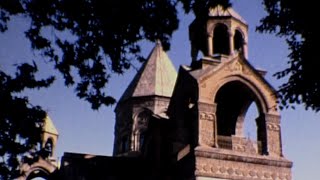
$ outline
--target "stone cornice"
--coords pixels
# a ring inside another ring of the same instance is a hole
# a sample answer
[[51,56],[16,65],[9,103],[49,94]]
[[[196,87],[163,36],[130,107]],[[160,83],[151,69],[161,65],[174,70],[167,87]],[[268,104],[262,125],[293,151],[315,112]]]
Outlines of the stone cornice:
[[272,166],[290,168],[292,167],[292,162],[284,158],[276,158],[268,156],[256,155],[258,156],[248,156],[246,153],[245,155],[238,152],[234,152],[230,150],[221,149],[205,147],[199,147],[195,148],[195,156],[197,157],[210,158],[214,159],[232,161],[248,163],[265,165]]

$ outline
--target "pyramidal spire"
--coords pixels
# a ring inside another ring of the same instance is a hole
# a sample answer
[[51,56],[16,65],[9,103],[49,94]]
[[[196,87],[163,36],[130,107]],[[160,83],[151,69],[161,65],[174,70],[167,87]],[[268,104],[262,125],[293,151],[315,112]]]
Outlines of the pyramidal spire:
[[160,41],[158,40],[155,46],[151,52],[146,62],[142,66],[118,102],[122,102],[132,97],[154,96],[158,96],[171,97],[175,83],[177,75],[177,73],[171,61],[166,53],[163,49]]
[[57,135],[59,134],[50,117],[47,115],[44,120],[44,125],[43,130],[44,132],[52,134]]
[[235,11],[234,12],[233,8],[229,7],[230,8],[225,9],[220,5],[217,6],[213,8],[210,8],[209,12],[209,16],[214,17],[232,17],[240,21],[245,24],[247,24],[245,20]]

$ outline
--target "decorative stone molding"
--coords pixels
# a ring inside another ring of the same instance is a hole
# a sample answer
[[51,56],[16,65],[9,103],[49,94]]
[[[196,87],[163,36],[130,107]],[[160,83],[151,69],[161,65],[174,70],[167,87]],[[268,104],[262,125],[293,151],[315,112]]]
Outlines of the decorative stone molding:
[[253,71],[248,68],[244,68],[242,72],[244,73],[242,74],[245,74],[247,76],[253,76],[254,72],[253,74]]
[[232,70],[232,71],[241,72],[243,71],[243,68],[241,63],[237,62],[233,65]]
[[[279,160],[264,158],[258,158],[246,156],[242,156],[238,154],[226,154],[219,152],[217,152],[215,157],[208,157],[200,156],[206,154],[197,152],[196,155],[196,176],[203,176],[208,177],[223,178],[237,180],[291,180],[291,162],[285,160],[277,159]],[[236,158],[236,160],[231,158]]]
[[216,105],[215,104],[211,104],[200,102],[198,102],[198,110],[199,116],[198,114],[199,122],[199,134],[198,141],[200,145],[210,146],[210,147],[214,146],[215,147],[217,143],[216,134],[216,117],[215,113],[216,109]]
[[206,120],[200,119],[199,124],[199,144],[201,145],[210,146],[214,146],[214,122],[211,120]]
[[202,102],[198,102],[198,107],[199,111],[205,112],[209,112],[214,113],[216,112],[216,104],[211,104]]
[[168,101],[157,100],[155,103],[155,106],[167,107],[169,103]]
[[215,115],[212,113],[200,112],[200,120],[216,121],[215,120]]
[[36,162],[30,165],[26,163],[21,165],[20,169],[21,171],[21,176],[16,179],[19,180],[24,180],[28,179],[28,176],[32,174],[34,172],[40,171],[40,170],[44,172],[49,176],[49,174],[54,172],[58,167],[58,163],[56,159],[46,159],[38,158],[40,159]]
[[233,166],[235,165],[228,166],[224,166],[208,164],[199,164],[196,169],[196,173],[194,173],[198,176],[214,177],[221,178],[225,178],[237,180],[252,180],[250,179],[257,180],[291,180],[292,178],[290,174],[290,172],[278,173],[277,172],[270,169],[270,170],[259,167],[247,168],[243,166]]
[[229,161],[231,162],[255,164],[267,166],[272,166],[284,168],[291,168],[292,166],[292,162],[287,160],[286,159],[281,157],[277,158],[272,157],[268,156],[259,155],[255,156],[250,156],[246,155],[236,152],[233,151],[216,148],[210,148],[196,147],[195,152],[195,156],[198,158],[202,158],[214,160]]
[[279,115],[267,114],[266,113],[265,118],[267,123],[271,123],[278,124],[280,123],[280,116]]
[[235,151],[251,154],[258,154],[258,149],[259,143],[256,143],[258,142],[246,138],[233,136],[231,139],[232,139],[232,149]]
[[155,101],[154,100],[150,100],[148,101],[140,101],[136,102],[135,106],[140,107],[153,107],[155,105]]
[[259,75],[259,70],[256,70],[252,69],[245,64],[242,59],[238,57],[238,58],[235,59],[235,62],[229,63],[224,69],[225,73],[240,74],[242,75],[252,83],[256,85],[257,90],[261,92],[265,92],[262,95],[264,96],[263,99],[267,100],[266,103],[267,107],[267,111],[265,112],[271,112],[278,115],[276,99],[275,93],[276,94],[271,86],[265,81],[261,75]]
[[265,118],[267,132],[268,150],[271,156],[282,156],[282,152],[281,135],[280,117],[279,115],[267,114],[266,114],[264,118]]
[[273,131],[280,131],[280,125],[275,123],[267,123],[267,129]]

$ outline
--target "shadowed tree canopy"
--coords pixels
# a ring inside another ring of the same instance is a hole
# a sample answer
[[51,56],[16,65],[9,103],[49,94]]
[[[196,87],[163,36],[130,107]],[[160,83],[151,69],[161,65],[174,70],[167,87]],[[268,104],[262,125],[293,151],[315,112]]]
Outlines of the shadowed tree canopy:
[[[208,14],[208,7],[220,4],[230,5],[227,0],[192,0],[119,0],[103,1],[98,0],[0,0],[0,31],[4,32],[7,28],[7,24],[14,15],[21,15],[30,20],[30,28],[24,33],[30,41],[33,49],[39,51],[45,59],[49,60],[62,75],[67,86],[74,86],[78,97],[86,100],[91,103],[93,109],[99,108],[102,104],[107,105],[115,103],[115,99],[105,92],[105,88],[112,73],[122,73],[129,68],[133,60],[138,60],[143,61],[144,59],[140,53],[141,49],[141,40],[148,40],[153,41],[160,39],[166,51],[170,48],[170,39],[173,32],[178,28],[177,7],[178,3],[182,3],[186,13],[193,11],[198,17],[203,16]],[[50,27],[51,32],[50,35],[43,32]]]
[[[40,51],[44,57],[51,62],[62,75],[67,86],[74,85],[78,97],[86,100],[91,103],[93,109],[99,108],[102,104],[109,105],[115,102],[114,98],[105,92],[105,88],[112,73],[123,73],[125,69],[129,69],[132,59],[144,60],[140,53],[140,41],[146,39],[153,41],[157,39],[161,39],[166,49],[169,49],[169,40],[173,32],[178,26],[177,12],[174,2],[167,0],[160,1],[156,0],[115,0],[109,1],[93,0],[1,0],[1,14],[0,30],[4,31],[7,27],[7,23],[12,15],[17,15],[21,14],[31,21],[30,28],[24,33],[30,41],[33,49]],[[53,32],[49,36],[42,32],[48,27]]]
[[[112,73],[122,73],[129,68],[133,60],[138,60],[143,61],[144,59],[140,53],[142,40],[148,40],[153,41],[160,39],[166,51],[170,48],[170,39],[173,33],[178,27],[179,21],[177,17],[177,4],[182,2],[185,12],[194,11],[197,17],[203,16],[208,14],[208,7],[217,5],[218,3],[222,4],[229,5],[228,0],[134,0],[111,0],[107,1],[99,0],[0,0],[0,29],[3,33],[7,28],[7,23],[12,16],[21,14],[31,21],[30,28],[24,33],[30,41],[33,49],[38,50],[45,56],[64,77],[66,86],[70,86],[74,85],[78,97],[86,100],[91,103],[93,109],[99,108],[102,104],[107,105],[115,103],[115,99],[105,92],[105,88]],[[49,38],[43,31],[47,28],[51,28],[52,33]],[[63,34],[70,35],[67,39]]]
[[[23,17],[31,23],[25,33],[26,37],[30,42],[33,49],[41,54],[41,59],[50,62],[63,77],[66,85],[75,88],[75,92],[78,97],[87,101],[91,104],[93,109],[97,109],[103,105],[112,105],[116,100],[105,90],[112,73],[122,74],[131,66],[134,60],[144,61],[141,51],[141,42],[145,40],[154,41],[160,39],[166,51],[170,48],[170,40],[173,33],[178,28],[179,20],[177,16],[178,8],[182,7],[185,13],[194,13],[200,23],[208,14],[208,8],[220,4],[226,7],[231,5],[229,0],[0,0],[0,31],[5,32],[11,19],[15,16]],[[319,64],[315,59],[315,47],[316,35],[311,18],[314,12],[306,9],[314,8],[309,5],[288,0],[263,0],[268,14],[261,22],[258,30],[262,32],[269,32],[286,37],[291,52],[289,64],[289,68],[276,74],[277,78],[289,77],[288,83],[284,84],[280,90],[280,97],[284,106],[290,103],[305,103],[306,107],[310,107],[317,111],[320,109],[319,76],[320,71],[315,71]],[[54,77],[38,80],[35,76],[37,69],[36,61],[33,65],[25,63],[17,66],[16,76],[10,76],[0,69],[0,105],[2,109],[0,113],[0,179],[12,179],[18,172],[18,166],[23,156],[39,150],[36,145],[40,144],[40,134],[45,114],[41,107],[31,105],[26,97],[22,97],[18,94],[26,89],[45,88],[52,84]],[[45,33],[49,29],[51,33]]]
[[27,63],[17,66],[17,71],[13,77],[6,74],[2,71],[0,71],[0,142],[0,179],[13,179],[13,175],[17,175],[19,172],[18,166],[23,156],[28,157],[32,156],[34,157],[38,156],[35,153],[40,150],[38,146],[41,140],[41,133],[44,122],[44,118],[46,114],[39,106],[34,106],[30,104],[28,98],[23,96],[19,96],[19,93],[27,89],[40,88],[48,87],[53,81],[53,76],[47,79],[39,80],[35,79],[35,73],[37,69],[36,65],[26,64]]
[[264,5],[268,15],[261,20],[261,25],[256,29],[261,32],[267,32],[276,34],[278,36],[285,38],[290,51],[288,65],[288,67],[282,71],[275,74],[276,78],[288,78],[287,82],[282,85],[279,90],[279,97],[282,107],[288,107],[292,104],[304,104],[306,109],[310,108],[316,112],[320,110],[320,73],[319,69],[320,65],[319,57],[317,55],[317,50],[319,46],[319,35],[318,28],[316,28],[317,20],[317,11],[318,7],[306,2],[290,0],[264,0]]
[[[23,17],[31,23],[25,34],[26,38],[30,41],[32,49],[41,54],[41,59],[52,64],[59,73],[63,76],[66,86],[74,87],[77,96],[89,102],[94,110],[104,105],[109,105],[115,103],[115,99],[105,90],[109,79],[113,73],[122,73],[129,68],[134,60],[143,61],[144,59],[140,52],[142,40],[156,41],[158,38],[162,43],[165,50],[170,49],[170,39],[173,33],[178,27],[179,20],[177,16],[178,4],[181,3],[186,13],[195,12],[199,17],[207,13],[208,6],[219,4],[228,4],[228,0],[133,0],[14,0],[0,0],[0,31],[5,32],[11,19],[15,16]],[[19,93],[25,89],[47,87],[53,82],[54,77],[42,80],[36,80],[35,75],[37,71],[36,62],[32,65],[26,63],[18,66],[16,76],[12,77],[0,69],[1,94],[0,101],[2,109],[0,118],[0,179],[12,179],[18,174],[18,166],[23,156],[39,150],[40,134],[45,113],[39,106],[32,106],[29,102],[27,97],[19,97]],[[21,112],[17,116],[15,109]],[[51,33],[46,33],[49,29]]]

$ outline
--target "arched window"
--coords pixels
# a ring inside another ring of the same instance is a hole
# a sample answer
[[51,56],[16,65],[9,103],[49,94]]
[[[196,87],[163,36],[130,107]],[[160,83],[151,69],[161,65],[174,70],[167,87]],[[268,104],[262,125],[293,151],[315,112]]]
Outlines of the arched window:
[[215,28],[214,30],[213,45],[214,49],[213,47],[214,54],[224,54],[229,55],[230,53],[230,48],[229,43],[230,45],[229,39],[229,35],[228,28],[226,25],[222,24],[218,24]]
[[135,151],[141,151],[143,146],[144,146],[146,138],[146,132],[148,128],[149,120],[152,114],[152,112],[151,111],[147,109],[144,109],[138,113],[134,118],[133,135],[133,142],[134,142],[133,146]]
[[40,156],[45,159],[53,156],[53,140],[50,138],[48,138],[41,150],[40,152]]
[[242,51],[243,51],[243,47],[244,41],[243,37],[240,31],[238,30],[236,30],[234,36],[233,40],[234,42],[234,50],[239,52]]
[[45,144],[44,149],[44,150],[46,153],[47,157],[51,157],[53,154],[53,142],[51,138],[49,138]]

